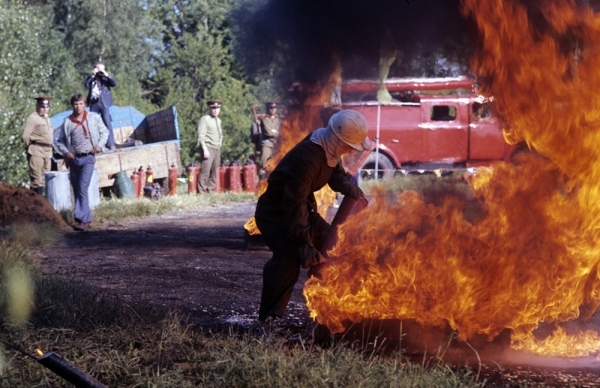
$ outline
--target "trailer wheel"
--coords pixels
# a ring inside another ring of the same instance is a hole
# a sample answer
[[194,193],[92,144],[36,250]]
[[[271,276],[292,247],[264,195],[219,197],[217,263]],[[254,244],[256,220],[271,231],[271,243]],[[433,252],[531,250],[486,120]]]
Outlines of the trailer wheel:
[[[367,181],[375,179],[384,180],[389,179],[393,177],[396,169],[393,163],[386,155],[379,153],[378,160],[377,159],[377,155],[374,151],[367,158],[359,170],[358,177],[359,182]],[[377,163],[377,174],[375,173],[376,161]]]

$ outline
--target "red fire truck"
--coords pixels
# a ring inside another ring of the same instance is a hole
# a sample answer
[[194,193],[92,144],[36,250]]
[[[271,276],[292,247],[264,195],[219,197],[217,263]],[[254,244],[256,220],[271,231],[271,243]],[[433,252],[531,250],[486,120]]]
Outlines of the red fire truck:
[[384,105],[378,102],[378,92],[381,88],[379,80],[349,80],[341,84],[341,109],[353,109],[363,113],[369,124],[369,136],[376,139],[377,148],[363,163],[360,170],[362,179],[377,176],[384,179],[399,171],[403,173],[439,170],[443,172],[488,165],[497,160],[508,160],[515,148],[505,142],[499,120],[493,116],[490,101],[474,93],[474,79],[462,78],[410,79],[389,79],[385,81],[388,100]]

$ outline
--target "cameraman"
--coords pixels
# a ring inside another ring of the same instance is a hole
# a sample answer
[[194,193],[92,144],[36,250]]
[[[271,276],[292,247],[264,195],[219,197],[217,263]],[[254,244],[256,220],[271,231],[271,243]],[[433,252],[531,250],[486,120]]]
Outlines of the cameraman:
[[100,114],[104,123],[108,130],[109,135],[106,144],[106,148],[113,150],[116,148],[115,143],[109,108],[113,103],[110,87],[117,87],[117,81],[113,78],[109,76],[103,63],[97,62],[93,68],[92,75],[88,76],[85,82],[85,86],[88,90],[87,104],[90,108],[90,111],[95,112]]

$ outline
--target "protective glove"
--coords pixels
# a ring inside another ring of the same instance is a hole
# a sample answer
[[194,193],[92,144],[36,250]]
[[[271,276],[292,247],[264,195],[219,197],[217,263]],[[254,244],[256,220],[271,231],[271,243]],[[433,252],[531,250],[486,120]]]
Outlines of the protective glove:
[[362,198],[365,196],[363,191],[356,185],[349,183],[345,185],[343,194],[355,199]]
[[301,267],[305,269],[316,265],[322,263],[324,259],[321,253],[315,248],[311,245],[306,244],[299,247],[298,250],[300,262]]

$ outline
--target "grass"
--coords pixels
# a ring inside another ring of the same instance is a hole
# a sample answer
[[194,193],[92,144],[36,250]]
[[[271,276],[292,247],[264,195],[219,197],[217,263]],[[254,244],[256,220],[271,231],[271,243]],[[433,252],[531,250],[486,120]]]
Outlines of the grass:
[[[4,325],[0,329],[0,336],[33,354],[36,348],[55,351],[70,362],[111,387],[367,387],[483,387],[485,382],[475,382],[472,374],[454,371],[444,364],[425,365],[408,362],[400,353],[383,357],[376,353],[365,353],[360,349],[339,345],[329,348],[322,348],[299,339],[291,340],[284,332],[265,334],[259,331],[243,333],[209,333],[184,327],[175,314],[162,315],[147,309],[125,306],[121,301],[91,291],[82,283],[51,285],[56,279],[51,279],[40,285],[40,295],[44,300],[43,305],[55,305],[53,312],[40,307],[27,327],[20,329]],[[30,360],[13,351],[5,351],[4,371],[0,375],[0,387],[61,386],[62,379]],[[39,317],[55,315],[57,309],[63,311],[50,323]],[[46,293],[46,286],[63,292]],[[74,318],[61,319],[68,311]],[[92,300],[105,301],[94,307]],[[88,317],[97,316],[97,320],[90,321]]]
[[13,243],[17,246],[27,247],[36,246],[48,246],[58,241],[61,237],[61,233],[54,225],[42,223],[43,224],[27,224],[21,223],[0,227],[0,241],[9,241]]
[[[210,333],[183,325],[175,312],[160,311],[143,303],[128,304],[119,298],[102,290],[92,289],[82,281],[42,275],[31,266],[27,248],[34,245],[51,246],[58,237],[42,225],[0,229],[0,290],[5,290],[11,268],[18,263],[27,269],[35,286],[35,305],[26,324],[16,325],[6,317],[7,306],[0,293],[0,338],[33,354],[37,347],[44,352],[55,351],[74,365],[93,376],[109,387],[458,387],[484,387],[487,382],[479,380],[469,369],[455,369],[442,362],[412,363],[400,353],[388,354],[372,349],[368,350],[341,342],[329,347],[318,346],[306,338],[283,331],[265,332],[257,326],[241,332]],[[180,195],[153,201],[146,199],[104,199],[95,211],[96,219],[100,221],[160,214],[179,209],[194,209],[223,203],[254,199],[253,195],[229,193],[209,196]],[[0,343],[0,387],[53,387],[66,386],[64,380],[37,363]]]
[[[278,335],[259,336],[250,334],[220,333],[208,333],[183,327],[174,314],[157,323],[149,324],[140,319],[125,326],[98,327],[93,331],[82,332],[66,328],[41,328],[23,331],[3,329],[1,335],[33,352],[34,347],[55,351],[70,362],[111,387],[319,387],[483,387],[485,382],[476,382],[470,373],[454,371],[444,364],[426,365],[408,362],[400,353],[383,357],[340,345],[326,349],[299,341],[295,342]],[[10,351],[6,355],[4,372],[0,377],[0,386],[60,386],[61,379],[39,365]]]
[[397,174],[394,178],[383,181],[366,181],[362,187],[366,190],[375,185],[382,185],[387,193],[394,194],[409,190],[416,191],[422,193],[426,199],[434,200],[433,199],[442,195],[454,195],[466,197],[470,196],[470,189],[466,181],[462,177],[466,171],[459,171],[441,176],[432,173],[420,174],[409,174],[407,175]]
[[[94,222],[103,222],[120,220],[128,218],[143,217],[161,215],[170,212],[180,210],[198,210],[210,206],[215,206],[228,203],[253,200],[257,196],[253,193],[243,192],[239,193],[229,192],[206,195],[187,194],[180,188],[176,196],[164,196],[155,201],[148,198],[117,198],[116,196],[106,197],[101,197],[100,205],[93,210],[94,216]],[[69,223],[73,222],[72,210],[63,210],[61,213],[62,218]]]

